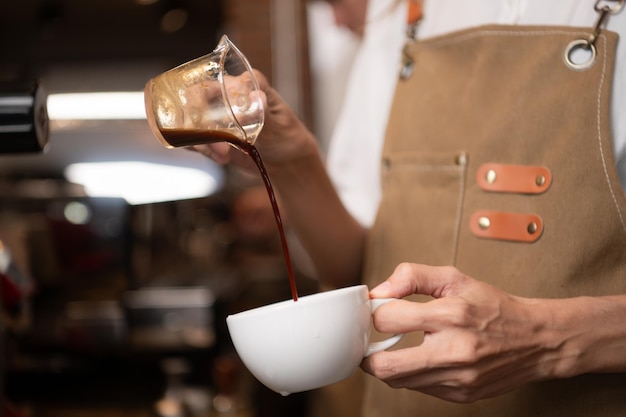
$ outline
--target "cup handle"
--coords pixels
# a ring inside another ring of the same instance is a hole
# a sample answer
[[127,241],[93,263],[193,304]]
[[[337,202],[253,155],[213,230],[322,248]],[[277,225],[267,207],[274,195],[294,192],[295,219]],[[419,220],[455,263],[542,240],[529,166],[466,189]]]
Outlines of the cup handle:
[[[365,353],[364,357],[367,357],[373,354],[387,349],[391,347],[400,341],[405,334],[396,334],[384,340],[370,343]],[[371,299],[370,304],[372,313],[378,308],[384,304],[391,301],[398,300],[395,298],[380,298],[378,299]]]

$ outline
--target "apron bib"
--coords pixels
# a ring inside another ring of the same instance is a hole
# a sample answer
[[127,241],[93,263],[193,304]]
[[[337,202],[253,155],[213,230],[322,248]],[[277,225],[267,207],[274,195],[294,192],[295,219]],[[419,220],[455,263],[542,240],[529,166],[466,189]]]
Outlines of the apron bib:
[[[561,27],[516,27],[490,25],[413,43],[406,51],[413,61],[413,73],[407,80],[399,81],[390,115],[381,168],[383,194],[377,219],[369,235],[364,278],[370,289],[388,277],[400,261],[436,265],[454,265],[464,273],[516,295],[528,297],[567,297],[626,293],[626,201],[616,172],[612,148],[609,114],[611,84],[617,35],[603,30],[596,41],[597,55],[595,63],[587,69],[574,69],[565,64],[564,53],[571,41],[589,38],[589,29]],[[613,416],[626,414],[626,374],[601,374],[531,384],[499,397],[468,405],[450,403],[412,391],[392,389],[374,378],[367,377],[363,413],[364,417],[413,416],[428,417],[483,416],[496,417]],[[401,346],[419,345],[422,336],[410,334],[403,339]]]

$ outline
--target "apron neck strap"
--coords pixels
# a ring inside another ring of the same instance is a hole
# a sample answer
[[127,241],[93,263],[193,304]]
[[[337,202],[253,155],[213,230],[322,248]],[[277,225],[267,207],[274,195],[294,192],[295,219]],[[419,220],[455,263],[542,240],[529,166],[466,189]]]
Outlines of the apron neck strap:
[[423,0],[407,0],[408,7],[407,20],[407,36],[411,39],[415,39],[417,27],[419,23],[423,17]]

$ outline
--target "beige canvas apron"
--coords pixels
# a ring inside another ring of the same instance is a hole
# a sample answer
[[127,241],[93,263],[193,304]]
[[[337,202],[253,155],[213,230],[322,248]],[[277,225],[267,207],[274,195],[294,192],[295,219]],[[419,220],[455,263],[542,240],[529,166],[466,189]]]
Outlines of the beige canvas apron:
[[[376,224],[371,231],[366,268],[366,283],[372,287],[388,277],[398,263],[406,261],[436,265],[453,265],[469,275],[516,295],[531,297],[563,297],[626,293],[626,201],[616,173],[611,140],[609,104],[617,34],[602,31],[597,41],[597,61],[587,70],[575,70],[565,65],[564,52],[571,41],[589,38],[590,28],[486,26],[414,43],[407,51],[414,61],[414,72],[408,80],[399,82],[392,110],[383,155],[383,196]],[[503,396],[467,405],[449,403],[410,390],[394,390],[372,377],[367,377],[363,415],[370,417],[409,416],[430,417],[479,416],[498,417],[611,416],[626,415],[626,374],[581,376],[572,379],[531,384]],[[401,342],[406,346],[420,343],[421,335],[409,335]]]

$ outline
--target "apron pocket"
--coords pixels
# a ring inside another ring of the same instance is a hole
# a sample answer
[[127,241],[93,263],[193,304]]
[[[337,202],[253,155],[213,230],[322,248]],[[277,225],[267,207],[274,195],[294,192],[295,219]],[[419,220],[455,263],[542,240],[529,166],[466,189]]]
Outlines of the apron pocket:
[[433,265],[454,265],[467,172],[467,154],[463,152],[453,153],[446,152],[431,154],[401,153],[384,155],[382,173],[382,198],[376,222],[371,231],[370,242],[370,271],[376,275],[390,274],[398,263],[405,261]]

